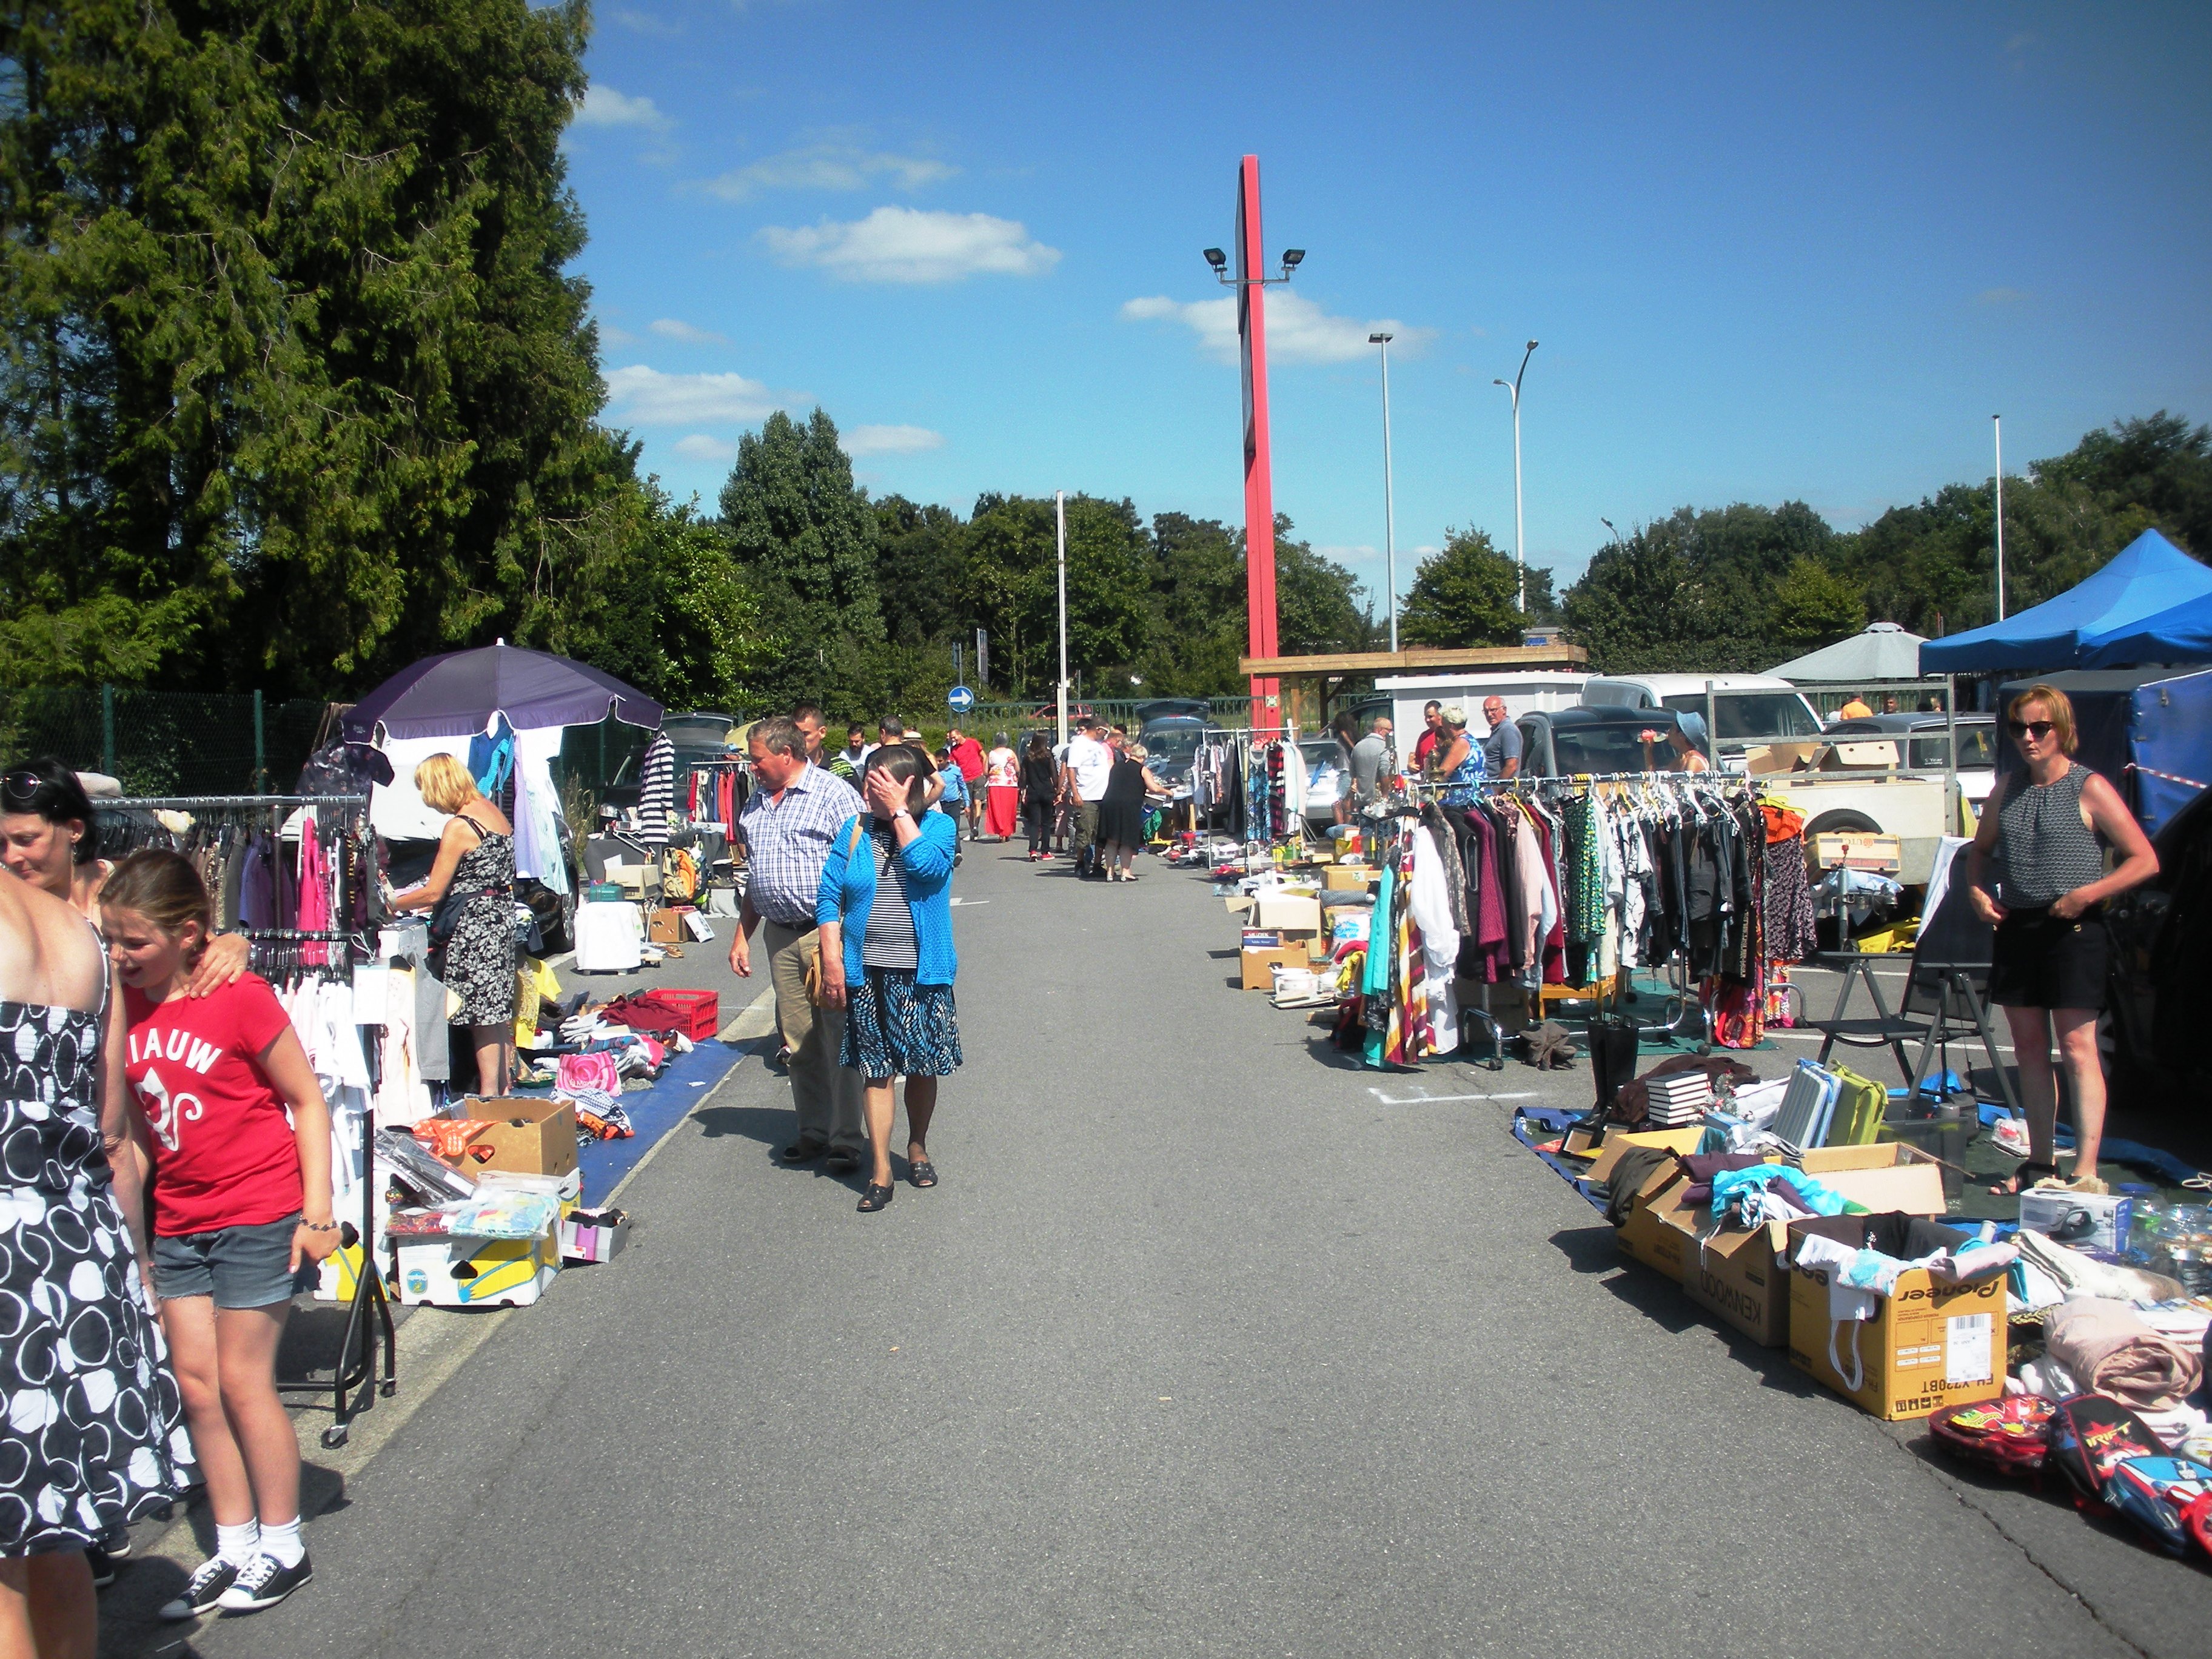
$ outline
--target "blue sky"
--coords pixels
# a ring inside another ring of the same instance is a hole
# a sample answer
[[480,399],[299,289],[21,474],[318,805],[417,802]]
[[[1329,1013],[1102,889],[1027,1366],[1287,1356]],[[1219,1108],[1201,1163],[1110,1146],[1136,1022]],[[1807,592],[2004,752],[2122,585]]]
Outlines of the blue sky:
[[979,490],[1130,495],[1139,509],[1241,519],[1237,381],[1200,247],[1228,244],[1237,158],[1261,156],[1268,246],[1310,251],[1294,283],[1269,290],[1277,507],[1381,594],[1383,531],[1379,382],[1370,327],[1390,326],[1400,589],[1449,526],[1479,526],[1512,545],[1510,377],[1534,337],[1522,414],[1528,558],[1571,580],[1607,534],[1679,507],[1804,498],[1843,528],[1990,467],[1990,415],[2002,413],[2008,470],[2070,447],[2087,428],[2163,407],[2212,421],[2212,9],[2201,5],[1743,7],[871,6],[843,0],[599,0],[588,97],[567,145],[592,239],[577,267],[594,283],[612,423],[629,428],[675,494],[714,498],[738,434],[775,407],[825,407],[848,437],[863,483],[967,511]]

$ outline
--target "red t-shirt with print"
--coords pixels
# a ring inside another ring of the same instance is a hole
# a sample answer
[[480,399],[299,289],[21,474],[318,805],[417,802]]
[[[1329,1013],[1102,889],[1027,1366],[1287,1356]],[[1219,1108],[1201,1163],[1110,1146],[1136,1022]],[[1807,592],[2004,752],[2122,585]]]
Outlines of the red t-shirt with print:
[[964,781],[971,784],[984,775],[986,769],[984,752],[979,740],[970,737],[965,737],[952,747],[952,756]]
[[296,1140],[285,1102],[262,1070],[258,1058],[290,1023],[267,981],[250,973],[204,998],[151,1002],[134,989],[124,988],[128,1024],[126,1077],[152,1133],[154,1166],[152,1189],[155,1235],[176,1237],[225,1227],[266,1224],[303,1209],[304,1188]]

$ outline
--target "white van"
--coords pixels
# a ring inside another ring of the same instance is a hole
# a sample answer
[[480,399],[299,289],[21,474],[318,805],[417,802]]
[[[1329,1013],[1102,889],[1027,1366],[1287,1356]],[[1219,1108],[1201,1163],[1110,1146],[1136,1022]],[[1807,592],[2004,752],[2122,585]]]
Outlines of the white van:
[[[1375,693],[1360,700],[1360,729],[1364,732],[1376,713],[1390,713],[1401,755],[1409,755],[1423,728],[1425,707],[1429,701],[1462,707],[1478,740],[1487,729],[1480,716],[1482,701],[1493,695],[1504,699],[1510,720],[1530,712],[1576,707],[1590,677],[1583,673],[1559,671],[1516,671],[1486,674],[1478,672],[1431,675],[1386,677],[1376,679]],[[1392,703],[1388,711],[1374,705],[1386,696]]]
[[1592,678],[1583,686],[1580,701],[1584,706],[1662,708],[1705,716],[1710,684],[1715,730],[1709,734],[1717,753],[1732,745],[1739,755],[1747,743],[1817,740],[1824,729],[1812,703],[1789,681],[1771,676],[1736,674],[1656,674]]

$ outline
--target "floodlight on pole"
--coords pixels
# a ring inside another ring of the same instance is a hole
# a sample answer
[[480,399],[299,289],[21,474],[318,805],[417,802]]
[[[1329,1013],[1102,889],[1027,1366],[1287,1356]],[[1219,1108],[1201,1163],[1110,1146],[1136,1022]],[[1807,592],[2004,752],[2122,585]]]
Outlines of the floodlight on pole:
[[1493,383],[1508,389],[1511,399],[1514,439],[1516,524],[1516,561],[1519,574],[1518,608],[1525,617],[1527,611],[1527,588],[1523,528],[1521,446],[1519,418],[1522,380],[1529,358],[1540,343],[1533,339],[1528,342],[1522,365],[1511,382],[1495,378]]
[[1400,649],[1395,556],[1395,514],[1389,393],[1388,374],[1388,345],[1394,337],[1391,333],[1380,331],[1370,334],[1369,343],[1379,346],[1381,361],[1386,507],[1386,572],[1389,596],[1388,608],[1389,648],[1394,653]]
[[1055,491],[1060,674],[1057,694],[1057,741],[1064,746],[1068,740],[1067,723],[1068,708],[1068,653],[1066,591],[1066,540],[1064,491]]

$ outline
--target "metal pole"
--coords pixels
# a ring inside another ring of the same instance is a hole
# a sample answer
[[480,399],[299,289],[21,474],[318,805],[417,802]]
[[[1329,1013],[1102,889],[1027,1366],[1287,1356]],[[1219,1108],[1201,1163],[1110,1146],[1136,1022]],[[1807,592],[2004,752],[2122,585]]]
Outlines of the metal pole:
[[254,745],[253,789],[256,793],[264,793],[266,785],[264,697],[262,690],[257,689],[252,694],[253,737]]
[[110,777],[118,776],[115,746],[114,690],[112,684],[102,684],[101,690],[102,753],[102,771]]
[[1064,746],[1068,740],[1068,656],[1066,586],[1066,539],[1064,491],[1055,491],[1057,545],[1057,586],[1059,636],[1059,672],[1057,702],[1057,742]]
[[1389,637],[1390,652],[1399,652],[1398,596],[1395,561],[1395,504],[1387,346],[1394,337],[1389,333],[1376,333],[1370,337],[1380,348],[1383,425],[1386,504],[1386,569],[1389,589]]
[[1512,391],[1512,405],[1514,442],[1516,515],[1516,552],[1518,577],[1518,609],[1525,620],[1527,613],[1527,590],[1523,526],[1522,453],[1519,416],[1519,385],[1517,377]]
[[1943,677],[1946,717],[1946,751],[1945,811],[1947,823],[1961,835],[1973,833],[1964,823],[1963,798],[1958,778],[1957,730],[1955,699],[1955,677],[1947,672]]
[[2003,513],[2001,416],[1992,416],[1996,461],[1995,481],[1995,508],[1996,536],[1995,544],[1996,620],[2002,621],[2006,616],[2003,559]]
[[1717,708],[1713,682],[1709,679],[1705,684],[1705,714],[1710,757],[1716,770],[1720,769],[1721,763],[1717,718]]

